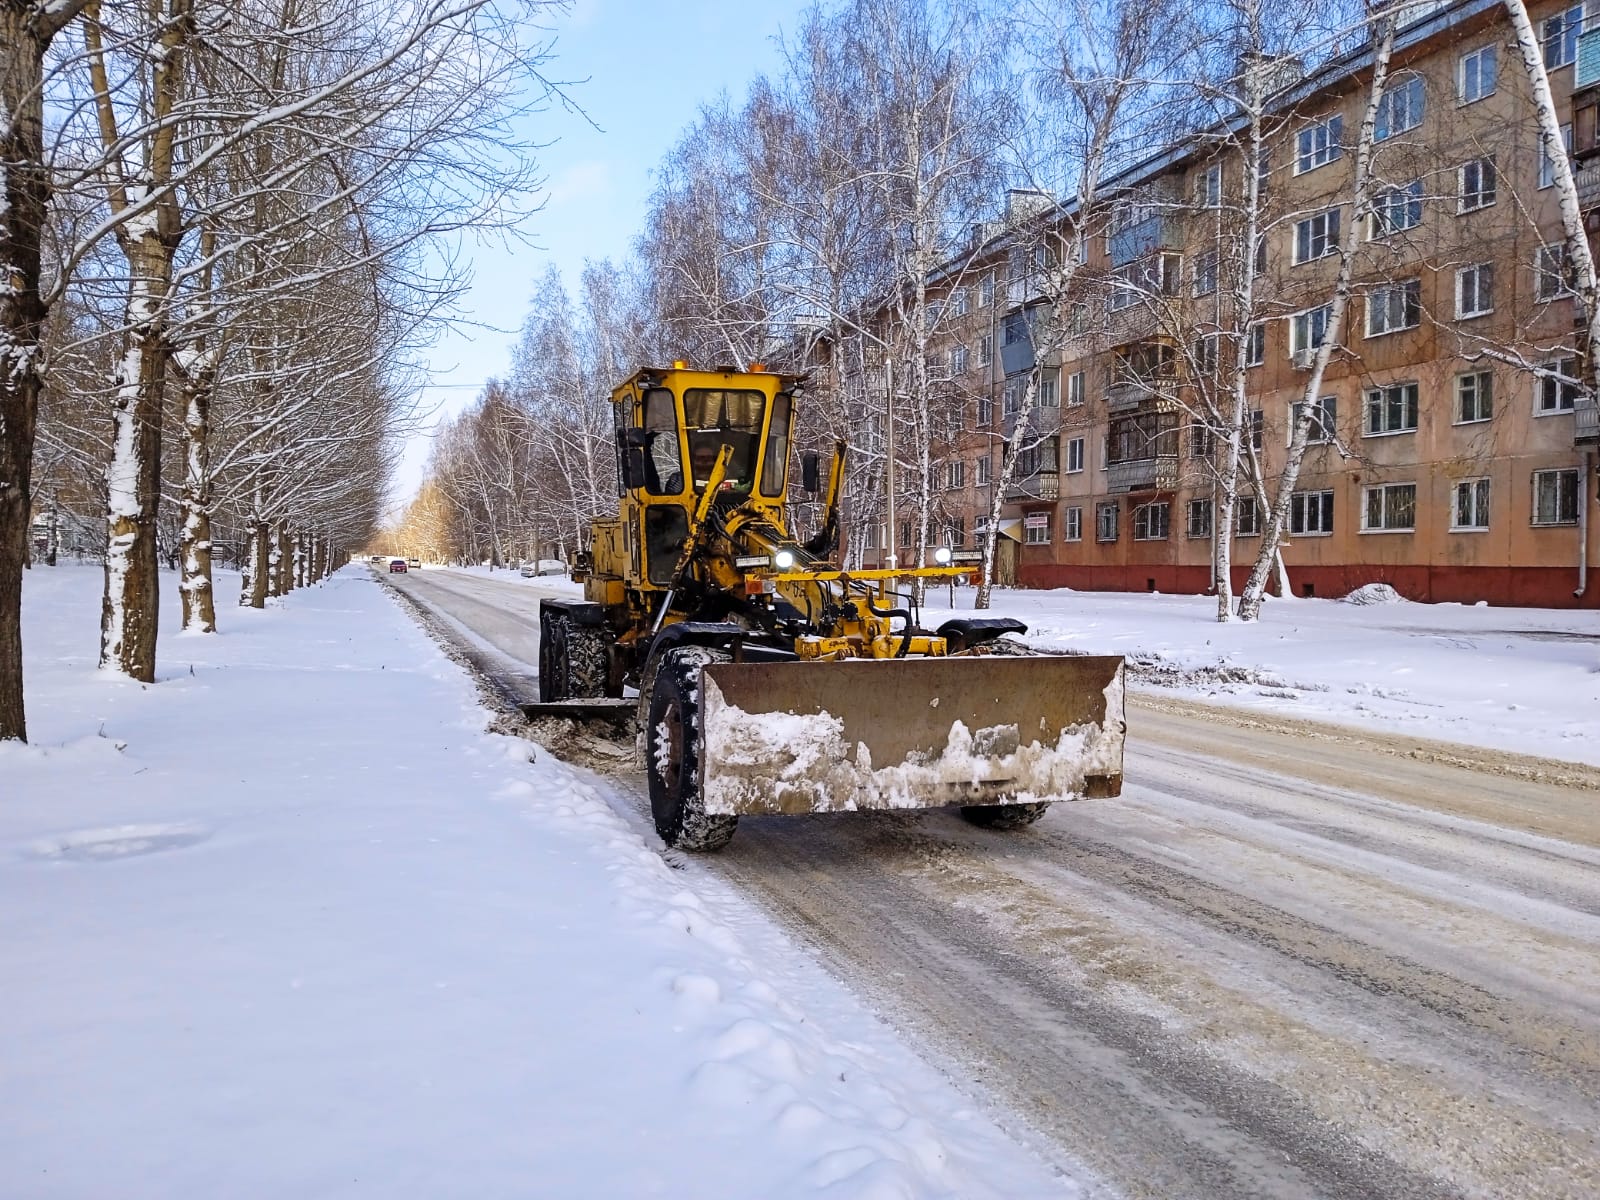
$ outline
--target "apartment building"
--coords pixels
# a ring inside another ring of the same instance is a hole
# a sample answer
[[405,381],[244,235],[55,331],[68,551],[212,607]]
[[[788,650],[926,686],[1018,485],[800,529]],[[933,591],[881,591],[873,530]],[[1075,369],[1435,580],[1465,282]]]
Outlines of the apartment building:
[[[1211,589],[1220,455],[1217,384],[1238,344],[1248,361],[1248,439],[1269,488],[1284,465],[1292,426],[1328,319],[1342,233],[1359,223],[1353,299],[1315,400],[1312,434],[1292,501],[1284,558],[1296,594],[1337,597],[1367,582],[1387,582],[1414,600],[1600,607],[1600,544],[1596,530],[1595,410],[1577,397],[1584,324],[1567,287],[1558,202],[1538,141],[1528,86],[1499,3],[1468,0],[1439,6],[1400,32],[1378,121],[1375,194],[1361,212],[1352,205],[1354,146],[1370,82],[1370,50],[1361,47],[1298,79],[1278,106],[1259,176],[1267,199],[1256,209],[1264,232],[1253,251],[1242,247],[1237,220],[1247,179],[1238,137],[1198,136],[1109,181],[1094,214],[1069,214],[1082,239],[1042,238],[1037,198],[1014,193],[1004,221],[983,229],[935,282],[941,301],[937,356],[963,417],[940,437],[940,540],[968,546],[985,527],[1005,464],[1003,446],[1020,412],[1031,407],[1031,427],[1003,498],[1001,573],[1026,586],[1200,593]],[[1600,209],[1600,31],[1585,33],[1583,5],[1532,5],[1587,204]],[[1236,588],[1254,560],[1262,515],[1247,486],[1232,529]],[[1258,288],[1247,327],[1217,297],[1230,295],[1229,269],[1252,252]],[[1036,284],[1058,254],[1079,256],[1072,291],[1042,298]],[[1262,66],[1287,79],[1299,66],[1282,59]],[[909,559],[909,528],[900,528],[901,561]],[[1040,345],[1041,319],[1057,334]]]

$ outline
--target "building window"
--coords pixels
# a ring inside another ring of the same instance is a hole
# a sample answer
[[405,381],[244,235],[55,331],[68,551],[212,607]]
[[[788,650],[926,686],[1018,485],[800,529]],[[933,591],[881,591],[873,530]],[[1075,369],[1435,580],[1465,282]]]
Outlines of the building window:
[[[1555,166],[1541,141],[1538,181],[1538,188],[1543,189],[1552,186],[1555,180]],[[1573,126],[1568,123],[1560,126],[1563,144],[1567,153],[1570,155],[1573,142]]]
[[1309,536],[1332,535],[1334,512],[1333,502],[1334,492],[1329,490],[1311,492],[1296,492],[1291,496],[1290,517],[1290,531],[1292,535]]
[[1212,501],[1208,499],[1191,500],[1188,504],[1187,537],[1193,539],[1210,537],[1212,530]]
[[1341,158],[1342,116],[1335,115],[1322,122],[1315,123],[1300,131],[1297,138],[1295,174],[1300,174]]
[[1373,240],[1413,228],[1422,223],[1423,195],[1422,182],[1418,180],[1401,186],[1381,189],[1375,194],[1368,229],[1368,239]]
[[954,377],[965,374],[968,368],[968,349],[963,345],[957,345],[951,349],[951,372]]
[[1193,350],[1193,368],[1197,376],[1204,377],[1213,376],[1218,372],[1220,349],[1220,334],[1210,333],[1201,336],[1196,340]]
[[969,311],[969,296],[968,289],[963,286],[953,289],[950,295],[950,307],[954,316],[965,316]]
[[1457,318],[1463,319],[1492,313],[1494,308],[1493,293],[1493,264],[1481,263],[1459,269],[1457,273]]
[[994,334],[986,332],[978,341],[978,365],[985,368],[994,361]]
[[1251,410],[1250,416],[1249,435],[1251,447],[1259,452],[1263,447],[1264,433],[1264,415],[1261,409]]
[[1223,170],[1221,164],[1213,164],[1205,169],[1200,178],[1199,196],[1202,207],[1209,209],[1221,208],[1222,202],[1222,192]]
[[1059,370],[1052,369],[1041,372],[1038,385],[1038,403],[1041,408],[1058,408],[1060,403],[1059,388]]
[[1337,250],[1340,230],[1340,209],[1335,207],[1298,222],[1295,227],[1294,262],[1298,264],[1329,255]]
[[1047,544],[1050,540],[1049,513],[1027,513],[1024,518],[1024,542],[1030,545]]
[[1545,20],[1542,27],[1543,54],[1545,65],[1549,70],[1571,64],[1575,60],[1578,39],[1583,27],[1585,5],[1581,3],[1569,7]]
[[1537,253],[1535,267],[1536,295],[1539,301],[1546,302],[1574,295],[1571,280],[1572,274],[1570,260],[1565,242],[1540,247]]
[[1082,436],[1068,439],[1067,444],[1067,473],[1078,473],[1084,471],[1085,447],[1085,440]]
[[1453,490],[1452,531],[1485,530],[1489,528],[1490,481],[1487,477],[1456,482]]
[[1456,413],[1456,423],[1460,424],[1489,421],[1493,414],[1493,376],[1491,372],[1475,372],[1458,376],[1456,383],[1457,406]]
[[1209,459],[1213,454],[1215,443],[1215,434],[1212,427],[1200,420],[1192,420],[1189,426],[1189,452],[1192,459]]
[[1418,326],[1421,318],[1420,280],[1411,280],[1369,292],[1366,299],[1366,336],[1371,338]]
[[1082,507],[1068,507],[1063,510],[1063,541],[1073,542],[1082,541]]
[[946,482],[947,489],[951,490],[962,489],[965,485],[965,460],[953,460],[947,463]]
[[1417,127],[1421,123],[1424,113],[1424,91],[1421,76],[1410,74],[1388,84],[1378,106],[1374,137],[1375,141],[1383,141]]
[[1579,486],[1579,472],[1575,468],[1533,472],[1533,504],[1532,525],[1576,524],[1578,520]]
[[1114,542],[1118,540],[1119,506],[1115,501],[1110,503],[1102,503],[1096,506],[1096,540],[1100,542]]
[[1213,247],[1196,255],[1194,266],[1193,292],[1197,297],[1216,293],[1218,283],[1219,251]]
[[1005,381],[1002,392],[1003,406],[1003,414],[1007,417],[1015,416],[1020,413],[1024,394],[1026,389],[1026,379],[1021,377],[1015,377]]
[[1541,364],[1536,386],[1536,415],[1548,415],[1573,411],[1580,387],[1576,377],[1577,363],[1576,358],[1565,358]]
[[1364,436],[1376,436],[1415,431],[1418,424],[1418,383],[1411,382],[1367,390],[1366,398]]
[[963,548],[965,541],[965,523],[964,518],[951,518],[944,525],[942,533],[943,544],[954,548]]
[[988,455],[984,454],[975,460],[975,484],[980,487],[988,485],[991,480],[991,462]]
[[1265,362],[1266,346],[1266,327],[1264,323],[1258,322],[1251,325],[1246,335],[1247,340],[1246,351],[1246,365],[1252,367],[1261,365]]
[[1466,213],[1493,205],[1496,201],[1497,173],[1494,158],[1484,158],[1467,162],[1458,169],[1458,182],[1459,212]]
[[[1327,395],[1314,402],[1306,439],[1307,444],[1330,444],[1336,441],[1337,396]],[[1288,437],[1292,440],[1294,430],[1298,425],[1305,402],[1294,402],[1291,406],[1291,423]]]
[[1139,541],[1167,540],[1169,534],[1169,515],[1170,505],[1166,502],[1154,502],[1138,506],[1134,512],[1134,540]]
[[1415,483],[1382,485],[1365,488],[1365,497],[1363,531],[1413,531],[1415,526],[1416,492]]
[[1294,315],[1291,320],[1290,355],[1316,350],[1325,340],[1327,328],[1332,316],[1331,304]]
[[1234,519],[1234,532],[1236,536],[1242,537],[1259,536],[1261,529],[1261,514],[1254,495],[1242,495],[1237,498]]
[[992,398],[982,397],[977,400],[976,408],[977,414],[977,428],[982,429],[989,429],[993,424],[994,418]]
[[1461,56],[1458,69],[1458,98],[1462,104],[1474,102],[1495,93],[1497,81],[1497,47],[1491,44]]
[[979,281],[977,303],[978,308],[985,308],[993,305],[995,282],[994,277],[992,273],[983,276]]
[[1067,399],[1068,407],[1078,407],[1083,405],[1085,397],[1085,379],[1084,372],[1078,371],[1068,376]]

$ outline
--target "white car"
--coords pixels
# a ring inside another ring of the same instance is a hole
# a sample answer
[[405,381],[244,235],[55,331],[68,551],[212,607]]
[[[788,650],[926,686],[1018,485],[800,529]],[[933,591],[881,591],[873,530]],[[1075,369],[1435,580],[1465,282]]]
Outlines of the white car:
[[535,561],[525,561],[520,568],[519,573],[522,577],[529,578],[540,576],[563,576],[567,574],[566,564],[562,560],[548,559],[542,559]]

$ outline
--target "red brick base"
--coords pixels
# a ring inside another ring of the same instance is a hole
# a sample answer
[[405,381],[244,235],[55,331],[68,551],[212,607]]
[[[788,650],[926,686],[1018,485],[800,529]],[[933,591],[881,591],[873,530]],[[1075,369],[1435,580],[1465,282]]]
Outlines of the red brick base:
[[[1562,608],[1600,608],[1600,568],[1590,568],[1587,591],[1580,597],[1573,594],[1577,584],[1577,568],[1469,568],[1351,564],[1340,566],[1289,566],[1289,577],[1295,595],[1338,598],[1367,583],[1388,583],[1407,599],[1423,602],[1489,603],[1494,606]],[[1183,594],[1196,594],[1210,591],[1210,569],[1200,566],[1146,565],[1109,566],[1036,565],[1020,564],[1017,578],[1022,587]],[[1234,569],[1234,589],[1242,588],[1249,569]]]

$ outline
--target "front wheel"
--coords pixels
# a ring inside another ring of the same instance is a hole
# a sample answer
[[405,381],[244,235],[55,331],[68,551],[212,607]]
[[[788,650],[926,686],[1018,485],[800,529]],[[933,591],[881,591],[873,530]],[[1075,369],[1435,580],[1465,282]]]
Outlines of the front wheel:
[[962,806],[961,816],[975,826],[1004,831],[1019,829],[1038,821],[1050,806],[1050,802]]
[[723,849],[735,834],[738,817],[706,814],[700,787],[700,761],[702,738],[702,720],[699,696],[702,667],[708,663],[730,661],[727,653],[702,647],[685,647],[667,651],[654,673],[645,731],[646,766],[653,817],[658,834],[669,847],[692,852],[711,852]]

